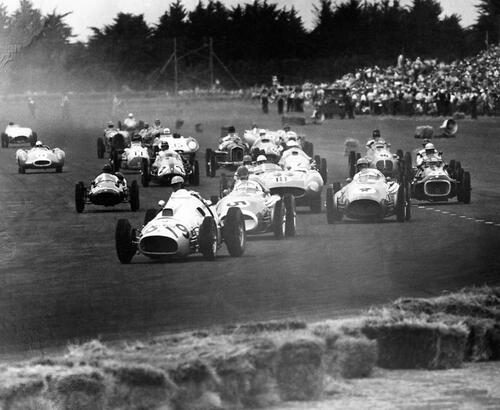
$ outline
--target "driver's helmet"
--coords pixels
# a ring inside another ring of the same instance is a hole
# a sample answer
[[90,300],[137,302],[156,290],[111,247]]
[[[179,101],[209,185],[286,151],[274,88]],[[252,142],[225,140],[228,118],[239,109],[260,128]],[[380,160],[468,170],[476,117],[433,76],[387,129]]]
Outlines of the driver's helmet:
[[423,138],[422,144],[425,149],[425,146],[431,141],[427,138],[425,138],[424,140]]
[[300,147],[300,144],[295,140],[289,140],[288,142],[287,140],[286,146],[287,148],[296,147]]
[[247,167],[245,166],[243,166],[238,168],[236,173],[237,179],[242,180],[248,180],[249,176],[249,171]]
[[163,141],[161,144],[160,148],[164,151],[169,149],[169,145],[167,141]]
[[250,155],[247,154],[243,156],[243,161],[242,161],[244,165],[250,165],[252,163],[252,159]]
[[289,131],[286,133],[288,140],[292,140],[296,141],[298,137],[296,132],[292,131]]
[[229,135],[230,134],[234,134],[236,131],[234,126],[229,126],[227,131]]
[[129,113],[128,116],[128,118],[134,118],[134,117],[133,113]]
[[134,133],[131,139],[133,140],[131,141],[141,141],[142,139],[141,135],[137,133]]
[[110,164],[105,164],[102,169],[103,172],[106,173],[112,173],[112,168]]
[[109,128],[113,128],[114,126],[113,122],[112,121],[108,121],[110,122],[107,122],[107,127]]
[[37,142],[36,140],[35,146],[38,147],[42,147],[43,145],[43,143],[42,142],[38,140]]
[[169,128],[165,128],[163,132],[165,133],[163,134],[169,135],[171,134],[171,130]]
[[184,183],[184,179],[181,176],[177,175],[173,177],[171,181],[171,185],[174,187],[178,184],[179,188]]
[[426,155],[430,155],[435,153],[435,148],[433,144],[431,143],[427,143],[425,146],[425,151]]
[[256,160],[257,165],[260,165],[266,162],[267,161],[267,157],[266,156],[261,154],[261,155],[258,156]]
[[161,122],[159,119],[155,119],[154,123],[156,127],[157,126],[160,126]]
[[381,136],[380,131],[378,129],[374,129],[376,130],[373,130],[372,134],[372,138],[375,140],[379,139]]
[[356,163],[357,170],[358,172],[362,169],[368,168],[369,164],[369,161],[365,158],[364,157],[359,159],[358,160]]

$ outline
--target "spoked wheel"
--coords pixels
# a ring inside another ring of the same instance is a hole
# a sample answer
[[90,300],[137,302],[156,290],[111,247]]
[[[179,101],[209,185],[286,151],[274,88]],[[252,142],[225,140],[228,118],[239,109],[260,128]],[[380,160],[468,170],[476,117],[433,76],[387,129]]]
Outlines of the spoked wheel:
[[215,221],[212,216],[206,216],[203,221],[200,227],[198,240],[199,246],[199,250],[207,260],[214,260],[216,257],[218,244],[217,229]]
[[129,264],[131,261],[137,250],[137,246],[135,242],[134,242],[136,234],[134,229],[132,229],[130,224],[127,219],[119,219],[117,223],[115,234],[115,242],[116,250],[119,261],[123,264]]
[[240,208],[236,207],[230,207],[225,218],[225,223],[223,231],[224,240],[226,243],[227,248],[230,255],[236,257],[240,256],[244,253],[246,241],[246,235],[244,218]]
[[274,236],[278,239],[283,239],[286,234],[286,212],[284,202],[281,198],[280,200],[276,202],[274,209],[273,221],[272,223]]
[[295,198],[291,195],[285,195],[284,199],[285,213],[285,237],[292,237],[296,235],[296,211]]
[[139,191],[139,187],[137,181],[134,180],[129,188],[130,202],[130,206],[132,211],[134,212],[138,210],[139,210],[140,206]]
[[78,213],[82,213],[84,209],[85,205],[85,188],[84,184],[81,181],[76,184],[75,189],[75,206],[76,210]]

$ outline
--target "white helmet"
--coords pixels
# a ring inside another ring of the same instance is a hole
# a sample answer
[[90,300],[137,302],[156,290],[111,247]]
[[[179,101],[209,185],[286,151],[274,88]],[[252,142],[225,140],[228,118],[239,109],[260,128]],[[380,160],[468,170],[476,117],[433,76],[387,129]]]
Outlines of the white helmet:
[[434,150],[435,148],[433,144],[432,143],[428,143],[425,145],[425,149],[426,151],[429,150]]
[[39,147],[43,146],[42,142],[38,140],[37,142],[36,140],[35,146]]
[[293,131],[288,131],[287,134],[288,139],[295,140],[298,138],[297,133]]
[[258,162],[263,162],[267,161],[267,157],[266,156],[261,154],[261,155],[258,156],[256,160]]
[[182,177],[177,175],[178,176],[174,176],[171,181],[171,185],[177,184],[178,183],[182,183],[180,184],[184,183],[184,179]]
[[128,116],[129,118],[133,118],[134,117],[133,113],[129,113]]
[[168,128],[164,128],[163,133],[168,135],[171,134],[171,130]]

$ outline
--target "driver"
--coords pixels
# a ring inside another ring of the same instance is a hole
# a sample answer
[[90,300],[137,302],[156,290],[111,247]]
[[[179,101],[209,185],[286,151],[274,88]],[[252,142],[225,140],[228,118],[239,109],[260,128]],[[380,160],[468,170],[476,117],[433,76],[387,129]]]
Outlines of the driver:
[[379,142],[386,142],[381,138],[381,134],[379,130],[378,129],[374,129],[372,133],[372,139],[370,140],[366,143],[366,147],[369,149],[372,149],[374,144],[378,143]]
[[423,169],[422,168],[425,164],[431,157],[436,157],[440,159],[438,160],[442,160],[442,154],[436,150],[434,144],[433,144],[429,142],[425,146],[423,150],[420,150],[417,154],[416,158],[416,162],[417,168]]
[[125,189],[127,186],[127,184],[123,174],[120,172],[113,172],[113,167],[109,164],[105,164],[102,169],[103,174],[108,174],[113,176],[117,178],[117,185],[120,186],[124,186]]
[[129,113],[127,117],[124,121],[124,126],[125,124],[126,128],[131,129],[135,128],[137,126],[137,122],[135,118],[133,113]]
[[38,140],[37,140],[35,144],[35,147],[39,148],[43,148],[43,145],[42,141]]

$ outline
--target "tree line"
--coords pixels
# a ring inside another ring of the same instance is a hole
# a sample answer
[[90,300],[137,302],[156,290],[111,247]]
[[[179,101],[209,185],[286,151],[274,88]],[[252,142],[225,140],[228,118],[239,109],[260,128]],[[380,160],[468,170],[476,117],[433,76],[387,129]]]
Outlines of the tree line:
[[[219,79],[222,86],[235,88],[235,79],[244,86],[268,83],[272,75],[278,75],[285,83],[299,83],[305,81],[329,81],[357,68],[372,65],[384,66],[395,63],[396,57],[401,53],[410,58],[437,58],[443,61],[456,60],[476,53],[488,43],[498,43],[500,24],[500,1],[481,0],[477,7],[479,14],[475,24],[467,28],[461,27],[459,15],[441,17],[442,8],[438,0],[414,0],[410,6],[403,7],[398,0],[371,2],[360,0],[337,1],[319,0],[312,6],[315,18],[312,29],[306,30],[302,19],[295,8],[275,5],[264,0],[228,7],[218,0],[200,1],[193,10],[187,10],[180,0],[171,3],[154,25],[148,25],[142,14],[118,13],[111,24],[93,28],[87,42],[73,42],[73,29],[64,21],[68,14],[50,13],[45,15],[28,0],[20,0],[19,7],[11,15],[0,2],[0,77],[4,79],[3,90],[30,90],[118,90],[125,85],[134,89],[172,89],[174,76],[174,58],[177,64],[179,88],[208,87],[212,78]],[[208,74],[210,59],[213,67],[213,77]]]

